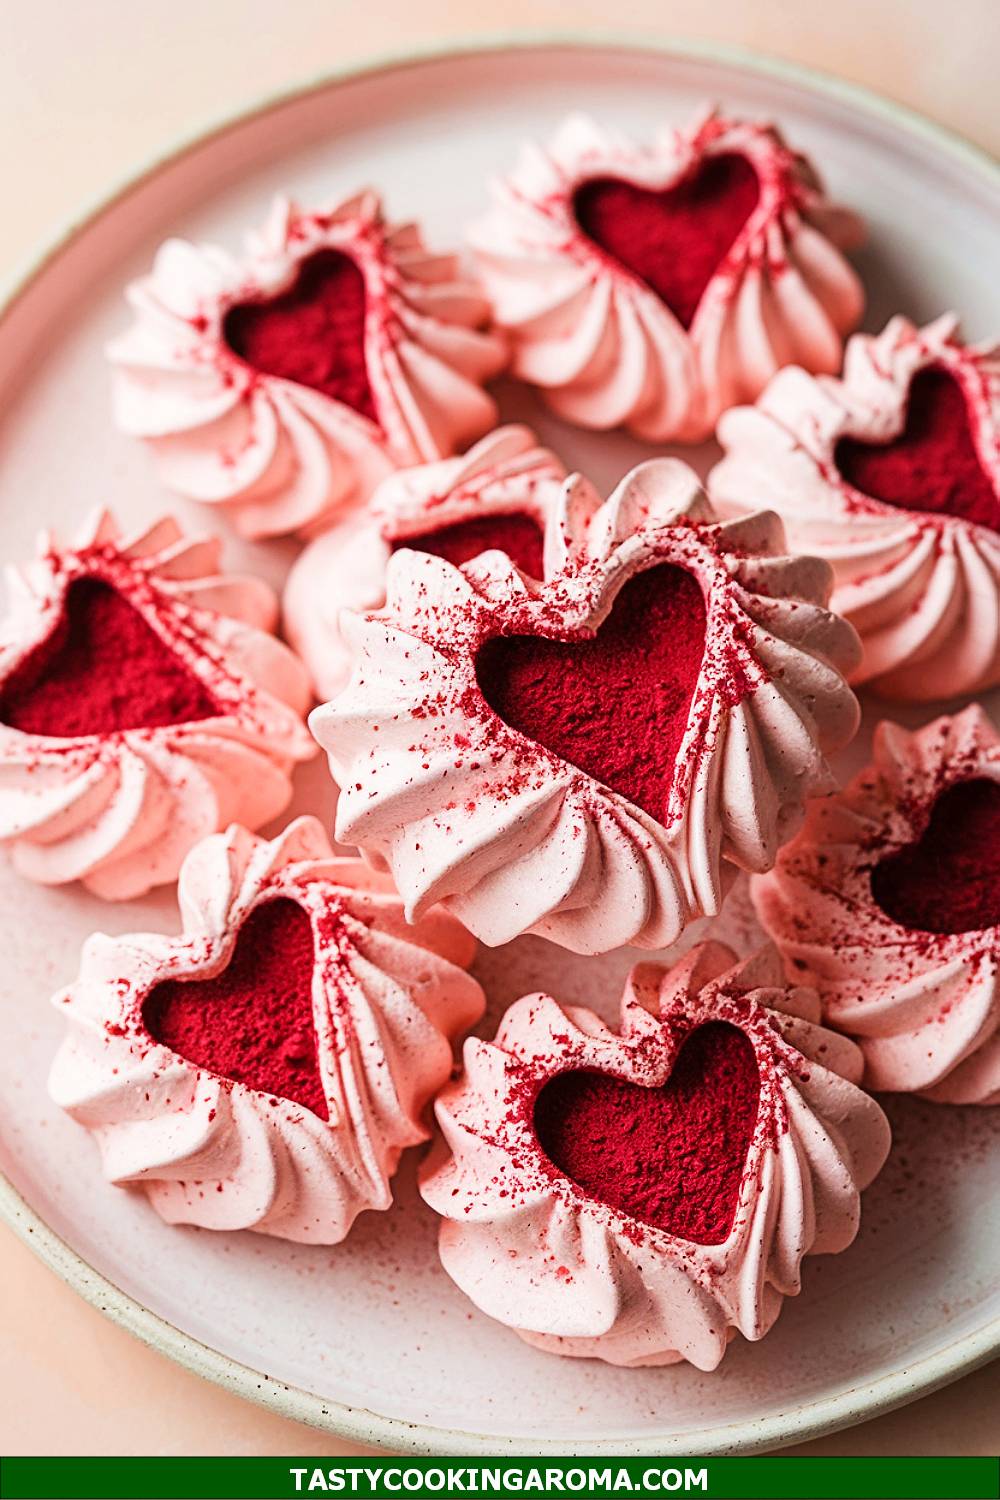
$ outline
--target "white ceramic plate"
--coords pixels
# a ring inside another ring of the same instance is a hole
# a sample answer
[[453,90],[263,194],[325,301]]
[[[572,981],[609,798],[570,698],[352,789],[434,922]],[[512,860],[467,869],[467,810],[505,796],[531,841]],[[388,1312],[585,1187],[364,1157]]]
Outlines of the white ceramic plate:
[[[47,1102],[44,1080],[60,1028],[46,998],[74,973],[80,942],[92,930],[173,929],[174,895],[111,907],[74,889],[43,891],[19,882],[0,866],[5,952],[0,978],[0,1165],[8,1178],[0,1207],[74,1285],[143,1337],[205,1374],[295,1416],[358,1439],[434,1451],[747,1451],[826,1431],[917,1395],[990,1357],[1000,1346],[1000,1222],[995,1188],[1000,1112],[946,1110],[904,1101],[890,1107],[898,1134],[892,1162],[867,1198],[864,1229],[849,1253],[808,1263],[803,1294],[760,1346],[738,1342],[713,1376],[688,1367],[632,1372],[539,1354],[473,1310],[436,1264],[434,1221],[414,1195],[412,1159],[402,1169],[395,1208],[364,1216],[343,1248],[307,1249],[257,1237],[166,1228],[141,1199],[103,1185],[91,1141]],[[873,231],[862,265],[870,291],[869,327],[899,309],[921,318],[955,305],[978,337],[1000,329],[1000,171],[967,147],[856,91],[724,54],[558,41],[529,51],[494,47],[387,64],[324,83],[203,136],[115,196],[49,255],[15,294],[0,324],[0,554],[23,556],[43,522],[69,530],[90,505],[111,503],[125,518],[147,518],[164,506],[143,451],[111,430],[102,344],[125,320],[120,291],[170,232],[234,243],[279,188],[321,199],[371,181],[385,191],[393,215],[421,217],[432,241],[450,245],[526,134],[542,135],[574,107],[646,134],[664,118],[681,121],[706,99],[779,120],[795,143],[814,153],[835,192],[867,214]],[[612,1012],[631,954],[587,962],[528,938],[479,961],[494,1016],[519,993],[538,988]],[[504,414],[532,420],[568,461],[608,484],[644,451],[627,438],[584,436],[548,418],[526,391],[507,391]],[[279,581],[295,549],[289,544],[252,547],[231,541],[228,558]],[[329,813],[330,793],[318,765],[302,776],[297,806]],[[755,936],[739,893],[716,927],[744,948]]]

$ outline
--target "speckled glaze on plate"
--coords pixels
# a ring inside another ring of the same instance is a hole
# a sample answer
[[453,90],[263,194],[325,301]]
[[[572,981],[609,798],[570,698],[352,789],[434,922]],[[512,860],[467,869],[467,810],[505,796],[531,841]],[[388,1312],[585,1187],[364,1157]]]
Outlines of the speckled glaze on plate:
[[[192,1369],[284,1413],[358,1440],[430,1452],[743,1452],[780,1445],[846,1425],[924,1393],[1000,1351],[1000,1204],[995,1191],[1000,1111],[948,1110],[909,1100],[889,1101],[897,1143],[888,1167],[867,1197],[862,1234],[848,1253],[807,1263],[804,1292],[761,1345],[737,1344],[713,1376],[685,1367],[632,1371],[543,1355],[475,1312],[437,1266],[434,1220],[414,1193],[415,1152],[403,1166],[395,1208],[363,1217],[343,1247],[316,1250],[256,1237],[167,1228],[141,1199],[103,1185],[91,1141],[47,1102],[43,1081],[61,1027],[46,999],[75,969],[80,940],[92,930],[172,929],[174,894],[111,907],[75,888],[40,890],[17,880],[3,861],[0,889],[6,939],[0,1003],[0,1211],[69,1282],[124,1325]],[[795,143],[815,153],[833,191],[870,217],[872,238],[862,257],[872,330],[898,309],[922,320],[954,305],[972,338],[1000,329],[1000,169],[943,132],[862,92],[789,68],[714,49],[621,46],[602,38],[558,38],[530,46],[516,39],[383,62],[317,84],[202,134],[121,190],[65,236],[13,289],[0,322],[0,545],[5,559],[25,554],[44,521],[68,529],[88,505],[111,503],[126,520],[152,516],[171,503],[158,489],[145,453],[111,428],[103,342],[126,323],[120,292],[169,232],[234,241],[278,189],[332,197],[370,180],[384,190],[394,216],[419,215],[433,244],[450,244],[526,134],[544,138],[562,114],[582,106],[641,135],[665,117],[680,122],[707,98],[781,122]],[[586,961],[528,937],[479,958],[476,969],[492,997],[484,1035],[513,997],[537,987],[611,1014],[631,952]],[[649,450],[622,435],[581,434],[549,416],[529,391],[502,388],[503,417],[530,421],[563,458],[606,486]],[[229,537],[226,558],[280,583],[295,550],[291,542],[254,546]],[[744,951],[759,939],[740,885],[712,930]],[[319,762],[301,769],[294,810],[331,814],[332,793]],[[839,767],[845,774],[864,762],[879,704],[867,704],[864,730]],[[703,473],[715,452],[709,445],[689,453]],[[185,521],[213,525],[212,518],[179,503]]]

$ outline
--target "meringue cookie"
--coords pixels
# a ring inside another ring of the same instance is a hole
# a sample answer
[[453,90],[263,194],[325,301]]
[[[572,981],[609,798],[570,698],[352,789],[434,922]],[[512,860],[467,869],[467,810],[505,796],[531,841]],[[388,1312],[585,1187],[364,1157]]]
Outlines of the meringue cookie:
[[[1000,682],[1000,356],[996,347],[971,347],[959,341],[955,316],[948,315],[920,330],[904,317],[894,317],[879,336],[857,335],[848,344],[843,378],[812,378],[797,369],[778,374],[753,408],[730,410],[719,423],[718,437],[727,453],[709,477],[709,493],[724,514],[738,514],[766,503],[781,515],[791,547],[827,558],[835,572],[832,606],[852,622],[863,640],[864,658],[854,679],[889,697],[923,702],[983,690]],[[853,478],[883,492],[866,493],[844,473]]]
[[478,288],[461,278],[456,257],[428,253],[416,225],[387,226],[378,196],[367,190],[328,209],[308,210],[279,197],[261,231],[249,236],[241,259],[213,246],[170,240],[158,252],[151,274],[128,287],[134,325],[111,345],[115,420],[123,431],[147,440],[163,482],[177,493],[225,508],[241,533],[253,537],[317,530],[343,505],[365,498],[392,469],[449,455],[496,424],[496,404],[481,386],[507,363],[505,342],[488,330],[489,306]]
[[717,911],[736,867],[765,870],[801,820],[803,798],[834,788],[823,753],[850,740],[858,723],[858,707],[841,674],[858,660],[855,633],[824,607],[830,580],[825,564],[784,555],[780,524],[770,514],[719,525],[690,470],[676,460],[653,460],[631,471],[605,504],[579,475],[565,481],[562,518],[551,533],[558,570],[543,584],[526,578],[498,551],[458,569],[438,558],[404,550],[390,560],[386,609],[363,618],[345,614],[341,627],[358,660],[350,684],[336,700],[314,711],[310,723],[341,788],[336,835],[390,868],[412,919],[438,899],[491,946],[533,931],[580,953],[603,953],[628,942],[653,948],[670,944],[693,917]]
[[514,373],[538,387],[558,414],[585,428],[624,427],[646,441],[699,441],[709,436],[720,412],[737,401],[753,400],[779,366],[795,362],[817,371],[838,370],[844,336],[858,323],[863,307],[863,286],[841,252],[861,242],[861,222],[827,200],[808,161],[791,151],[773,127],[709,114],[682,130],[665,130],[646,148],[575,114],[562,125],[548,148],[528,147],[510,177],[494,185],[494,206],[470,232],[470,242],[499,323],[512,335]]
[[884,722],[875,733],[874,761],[839,796],[813,808],[799,837],[781,854],[774,871],[754,882],[752,894],[762,923],[782,951],[789,974],[817,987],[827,1023],[857,1039],[866,1059],[866,1085],[878,1090],[915,1092],[940,1103],[1000,1104],[1000,900],[996,851],[1000,844],[1000,736],[977,705],[954,717],[942,717],[914,733]]
[[391,553],[404,545],[460,562],[498,545],[527,573],[542,576],[546,549],[551,555],[557,548],[546,536],[559,514],[564,466],[525,426],[509,425],[490,433],[460,458],[441,460],[394,473],[378,487],[367,510],[354,510],[306,546],[291,569],[282,601],[287,635],[307,665],[320,699],[334,696],[349,680],[351,657],[340,633],[339,618],[342,607],[364,612],[381,608],[385,601],[385,577]]
[[198,839],[237,818],[256,828],[281,812],[291,799],[291,767],[316,753],[302,718],[309,704],[308,678],[300,661],[270,633],[278,611],[272,591],[257,578],[221,575],[219,539],[184,536],[175,520],[166,518],[136,535],[123,536],[110,513],[97,513],[71,548],[43,535],[35,561],[6,571],[8,612],[0,627],[0,840],[9,846],[18,872],[44,884],[79,881],[110,901],[128,899],[176,878],[183,856]]
[[[269,843],[236,826],[197,845],[184,863],[178,888],[184,935],[92,936],[84,946],[80,976],[52,1001],[68,1020],[68,1033],[50,1072],[51,1097],[95,1136],[108,1180],[141,1187],[164,1220],[222,1230],[251,1229],[298,1241],[331,1245],[344,1239],[359,1212],[391,1205],[390,1181],[404,1148],[427,1139],[426,1106],[452,1071],[452,1042],[483,1014],[481,987],[464,971],[476,946],[455,920],[436,910],[415,927],[407,927],[391,885],[355,859],[335,858],[320,823],[305,816]],[[175,1033],[184,1036],[187,1056],[171,1045]]]
[[[439,1246],[444,1269],[479,1308],[543,1349],[630,1366],[660,1365],[685,1359],[704,1371],[716,1368],[735,1330],[751,1341],[763,1338],[778,1317],[784,1297],[798,1294],[803,1256],[845,1250],[859,1229],[859,1194],[880,1171],[890,1144],[889,1126],[879,1106],[857,1087],[863,1062],[856,1046],[819,1026],[819,1004],[812,991],[785,988],[773,950],[735,966],[727,949],[706,943],[671,970],[649,963],[632,970],[624,992],[619,1033],[586,1008],[562,1006],[545,994],[525,997],[509,1008],[494,1041],[467,1040],[464,1075],[440,1094],[435,1108],[444,1139],[422,1171],[422,1196],[442,1218]],[[691,1143],[688,1154],[672,1157],[657,1132],[666,1120],[673,1143]],[[575,1134],[581,1105],[601,1144]],[[579,1175],[552,1159],[553,1141]]]

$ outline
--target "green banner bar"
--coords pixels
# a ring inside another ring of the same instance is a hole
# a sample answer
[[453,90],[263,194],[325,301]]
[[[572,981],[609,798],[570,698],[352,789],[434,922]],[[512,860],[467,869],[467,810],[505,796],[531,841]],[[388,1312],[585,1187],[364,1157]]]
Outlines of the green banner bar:
[[1000,1463],[997,1459],[926,1457],[826,1458],[776,1456],[698,1459],[434,1459],[118,1458],[7,1458],[0,1461],[0,1500],[164,1500],[214,1500],[280,1500],[287,1496],[410,1497],[414,1500],[443,1495],[576,1495],[705,1496],[736,1500],[779,1500],[783,1497],[820,1500],[1000,1500]]

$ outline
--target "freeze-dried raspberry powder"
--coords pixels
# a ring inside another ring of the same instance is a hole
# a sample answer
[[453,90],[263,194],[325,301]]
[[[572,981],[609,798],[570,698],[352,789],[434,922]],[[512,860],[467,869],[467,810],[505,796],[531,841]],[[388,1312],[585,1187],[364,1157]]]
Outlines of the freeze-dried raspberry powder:
[[122,595],[102,578],[82,577],[69,584],[61,617],[51,635],[35,647],[0,687],[0,721],[25,733],[54,737],[88,736],[198,721],[216,716],[222,711],[192,671]]
[[710,1022],[695,1029],[682,1045],[669,1080],[660,1088],[646,1088],[605,1073],[579,1070],[560,1074],[543,1086],[535,1105],[534,1124],[541,1147],[554,1165],[588,1194],[641,1222],[699,1244],[722,1244],[732,1229],[748,1153],[758,1113],[760,1083],[754,1048],[743,1031],[726,1022]]
[[541,636],[496,637],[486,642],[475,660],[478,682],[486,702],[509,725],[628,799],[663,824],[666,820],[674,765],[687,725],[704,653],[707,608],[700,585],[689,571],[670,563],[661,563],[630,578],[620,590],[608,616],[594,636],[566,643]]
[[230,348],[256,371],[302,384],[350,407],[375,422],[378,417],[367,371],[365,348],[366,294],[364,276],[353,258],[336,249],[324,249],[303,260],[293,283],[286,291],[269,300],[236,305],[225,315],[223,335]]
[[574,213],[581,230],[605,252],[649,286],[671,310],[686,329],[691,326],[706,287],[759,202],[760,180],[751,162],[743,154],[727,153],[707,157],[685,179],[662,191],[653,191],[616,178],[598,178],[584,183],[574,195]]
[[882,859],[871,872],[871,890],[877,905],[896,923],[911,930],[943,934],[976,931],[1000,924],[1000,782],[976,777],[947,787],[937,798],[921,838]]
[[521,571],[539,580],[543,573],[543,533],[535,518],[523,512],[477,517],[413,536],[401,537],[394,542],[393,550],[408,548],[438,556],[458,567],[488,550],[497,549],[506,553]]
[[919,512],[952,516],[1000,530],[1000,501],[981,464],[972,435],[968,403],[959,382],[947,370],[931,366],[917,373],[910,384],[903,433],[886,444],[870,444],[854,438],[842,438],[835,449],[835,461],[841,474],[853,488],[888,505]]
[[214,978],[163,981],[150,991],[143,1008],[144,1024],[153,1038],[193,1064],[267,1095],[279,1096],[301,1105],[325,1121],[329,1114],[320,1076],[313,1013],[314,942],[309,916],[298,902],[282,896],[257,905],[241,927],[229,964]]

